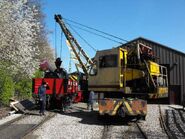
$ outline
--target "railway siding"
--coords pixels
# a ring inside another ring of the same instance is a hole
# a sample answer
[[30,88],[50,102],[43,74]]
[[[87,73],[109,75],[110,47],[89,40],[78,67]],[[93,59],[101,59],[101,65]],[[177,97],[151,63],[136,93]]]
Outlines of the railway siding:
[[162,126],[161,127],[160,118],[160,113],[159,108],[157,104],[149,104],[147,109],[148,112],[146,117],[146,121],[142,121],[138,123],[141,128],[142,128],[143,132],[145,132],[146,136],[151,139],[152,138],[156,138],[156,137],[160,138],[167,139],[168,137],[165,132]]
[[[127,121],[122,119],[113,120],[116,118],[110,118],[106,119],[105,117],[101,120],[97,118],[98,112],[97,108],[92,112],[88,111],[85,103],[79,103],[75,104],[64,113],[58,113],[57,111],[53,112],[55,116],[44,122],[40,124],[49,114],[47,111],[47,116],[38,116],[38,110],[29,115],[24,116],[24,118],[18,120],[3,126],[4,123],[0,119],[0,126],[4,128],[0,128],[0,133],[2,138],[13,138],[11,137],[18,138],[22,137],[29,138],[39,138],[43,139],[56,138],[56,139],[61,138],[71,139],[76,138],[80,138],[84,139],[88,138],[105,139],[103,138],[110,139],[121,138],[125,139],[142,138],[147,138],[152,139],[161,138],[165,139],[170,138],[184,138],[184,129],[185,113],[184,111],[171,108],[169,105],[163,105],[151,104],[148,105],[148,114],[145,121],[141,120],[132,119],[131,121]],[[172,135],[173,136],[168,136],[164,127],[164,123],[165,126]],[[164,118],[161,121],[161,116]],[[3,120],[7,122],[9,120]],[[165,120],[165,123],[161,122]],[[13,132],[7,132],[11,130]]]
[[183,114],[185,113],[179,110],[172,109],[168,109],[167,111],[166,109],[166,123],[167,127],[171,133],[174,139],[175,138],[185,138],[185,130],[184,119]]
[[23,115],[15,118],[9,121],[7,121],[0,126],[4,128],[0,128],[0,132],[1,138],[21,138],[27,134],[30,130],[31,129],[35,128],[38,124],[42,122],[43,119],[49,115],[48,111],[46,114],[46,116],[40,116],[35,112],[29,115]]
[[[107,139],[121,138],[125,139],[130,138],[145,138],[140,132],[134,121],[131,122],[127,124],[125,123],[114,122],[110,119],[109,118],[108,123],[97,120],[97,111],[93,112],[89,112],[84,109],[85,107],[84,108],[80,110],[80,105],[79,103],[77,107],[73,106],[72,109],[74,110],[68,110],[73,112],[72,113],[62,114],[57,114],[57,116],[49,121],[49,122],[43,124],[43,126],[34,132],[33,133],[34,136],[38,136],[41,138],[48,139],[52,137],[56,138],[60,138],[60,137],[72,139],[75,138],[95,138],[100,139],[109,138]],[[146,118],[146,121],[139,121],[139,125],[142,129],[142,131],[146,134],[147,138],[153,139],[154,138],[162,138],[167,139],[168,137],[165,132],[161,126],[159,118],[160,117],[158,105],[153,105],[149,104],[148,107],[148,114]]]

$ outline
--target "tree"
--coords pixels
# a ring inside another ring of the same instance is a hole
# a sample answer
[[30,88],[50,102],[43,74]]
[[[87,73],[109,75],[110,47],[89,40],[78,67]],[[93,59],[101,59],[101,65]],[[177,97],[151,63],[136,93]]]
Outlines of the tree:
[[42,1],[34,0],[30,0],[29,3],[30,6],[33,6],[33,4],[38,11],[34,16],[34,19],[38,22],[40,23],[39,28],[40,28],[38,33],[38,30],[36,30],[36,34],[37,34],[34,39],[35,39],[34,43],[36,43],[34,44],[40,47],[38,47],[39,51],[39,56],[38,54],[36,58],[42,60],[40,61],[45,60],[46,60],[50,63],[53,63],[54,59],[54,54],[53,56],[54,52],[52,48],[51,48],[47,37],[50,32],[46,27],[45,20],[44,20],[46,16],[43,14],[42,10],[44,3]]
[[36,33],[35,29],[39,30],[39,25],[40,23],[35,21],[33,17],[37,12],[37,10],[32,7],[28,7],[27,5],[27,1],[25,0],[14,0],[10,1],[4,0],[0,3],[0,25],[1,23],[0,30],[0,49],[1,53],[0,58],[1,60],[8,61],[11,63],[11,67],[8,67],[14,70],[13,71],[17,72],[17,70],[22,70],[24,74],[27,74],[28,76],[32,74],[36,66],[38,66],[38,61],[37,59],[33,59],[37,54],[38,56],[38,46],[34,45],[34,37]]
[[20,72],[29,77],[31,77],[35,70],[38,66],[41,59],[47,58],[52,59],[53,55],[52,49],[51,49],[47,40],[47,32],[43,22],[43,14],[41,10],[41,5],[39,2],[32,0],[29,1],[25,0],[13,0],[9,1],[5,0],[0,1],[0,25],[1,23],[0,30],[0,49],[1,53],[0,58],[1,61],[9,62],[11,66],[7,69],[13,71],[13,75],[19,74]]
[[[39,68],[39,64],[42,59],[48,59],[48,61],[53,62],[53,52],[48,42],[47,36],[49,31],[48,32],[46,28],[44,22],[44,15],[42,12],[42,4],[36,0],[1,0],[0,3],[0,62],[0,70],[6,72],[1,79],[7,79],[4,81],[9,82],[7,85],[0,81],[0,87],[4,86],[5,93],[9,87],[10,94],[14,88],[15,83],[15,88],[19,95],[23,94],[23,97],[25,92],[31,92],[31,79],[36,70]],[[0,92],[2,95],[2,88]],[[21,88],[22,85],[25,88]]]

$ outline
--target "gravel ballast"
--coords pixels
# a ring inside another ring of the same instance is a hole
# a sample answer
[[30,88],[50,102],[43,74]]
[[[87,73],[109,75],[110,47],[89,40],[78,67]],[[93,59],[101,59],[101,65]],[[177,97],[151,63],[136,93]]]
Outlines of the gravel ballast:
[[[64,113],[60,113],[56,111],[53,113],[57,113],[55,116],[43,124],[32,132],[27,137],[31,138],[48,139],[106,139],[124,138],[128,139],[139,138],[143,138],[141,134],[134,121],[136,120],[132,120],[127,123],[118,120],[114,121],[109,117],[108,121],[104,119],[105,120],[98,120],[98,110],[96,106],[95,111],[91,112],[86,109],[88,107],[83,103],[79,103],[74,105],[70,108]],[[147,109],[148,109],[148,113],[145,121],[141,120],[138,123],[142,129],[142,131],[146,134],[148,138],[153,139],[164,138],[162,139],[169,138],[164,131],[163,127],[162,127],[159,119],[160,117],[159,106],[156,104],[148,104]],[[169,121],[168,125],[172,124],[174,126],[170,126],[175,130],[177,129],[174,124],[175,122],[173,116],[176,115],[177,122],[180,128],[184,128],[184,120],[185,113],[182,111],[177,111],[167,105],[160,105],[162,114],[165,121]],[[35,125],[41,121],[43,117],[35,115],[31,115],[17,122],[12,126],[4,130],[12,131],[16,128],[13,126],[22,127],[26,129],[27,127]],[[14,115],[8,117],[3,120],[0,120],[0,124],[7,121]],[[181,132],[177,137],[181,138],[183,136]],[[179,133],[179,131],[176,132]],[[174,134],[177,135],[179,134]]]
[[148,138],[152,139],[161,138],[166,139],[168,138],[166,134],[161,126],[159,118],[160,116],[159,108],[157,104],[148,104],[147,111],[146,121],[141,121],[139,124],[144,132],[145,132]]
[[[5,119],[7,120],[3,120],[3,124],[0,126],[1,128],[0,127],[0,132],[1,138],[6,139],[6,138],[9,139],[15,139],[13,138],[17,139],[23,137],[26,133],[27,135],[27,132],[38,124],[44,119],[44,116],[39,116],[37,111],[37,113],[35,113],[28,115],[24,115],[23,117],[17,116],[16,117],[13,115],[9,117],[9,116]],[[11,122],[9,121],[13,120],[13,122]],[[46,115],[48,114],[47,112]],[[18,118],[19,117],[21,118]]]
[[10,121],[21,116],[23,114],[13,114],[2,118],[0,121],[0,125],[6,124],[5,123]]
[[[85,111],[83,108],[83,111],[77,111],[70,114],[59,114],[46,123],[45,123],[38,129],[34,132],[33,131],[33,135],[43,139],[55,138],[56,139],[62,138],[63,139],[72,139],[76,138],[85,139],[94,138],[99,139],[104,138],[105,126],[106,128],[105,123],[100,123],[102,122],[97,120],[97,112],[91,112]],[[142,121],[139,123],[141,127],[150,139],[151,138],[168,138],[164,131],[163,130],[160,124],[159,117],[159,110],[158,105],[148,105],[148,114],[146,117],[146,121]],[[139,135],[139,131],[135,125],[134,124],[128,125],[114,124],[110,124],[112,125],[108,125],[106,133],[106,138],[112,139],[117,138],[136,138],[140,137]],[[73,107],[74,109],[79,108],[81,107],[79,106],[77,107]]]
[[[93,138],[98,138],[102,136],[102,131],[104,127],[100,125],[99,124],[97,120],[92,116],[90,112],[83,113],[85,114],[80,114],[76,113],[73,115],[65,115],[57,114],[56,116],[46,123],[45,123],[37,130],[32,134],[40,137],[39,138],[45,139],[49,139],[53,138],[58,139],[60,138],[65,139],[70,139]],[[91,119],[92,117],[92,121]]]

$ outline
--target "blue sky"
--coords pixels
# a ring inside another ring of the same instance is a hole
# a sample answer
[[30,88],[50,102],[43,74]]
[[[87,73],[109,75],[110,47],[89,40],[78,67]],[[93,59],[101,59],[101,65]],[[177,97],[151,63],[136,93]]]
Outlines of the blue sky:
[[[122,38],[127,40],[131,40],[141,36],[148,39],[158,42],[167,46],[185,53],[185,0],[52,0],[44,0],[44,12],[46,15],[46,24],[49,30],[54,32],[48,36],[50,43],[53,48],[55,47],[55,40],[57,40],[57,48],[58,56],[60,56],[61,45],[62,43],[62,53],[61,58],[64,60],[63,65],[68,71],[69,59],[69,52],[67,46],[66,47],[64,36],[61,44],[60,29],[57,23],[56,26],[57,34],[55,37],[55,25],[54,14],[60,14],[64,17],[78,22],[85,25],[95,28],[114,35]],[[96,36],[85,32],[81,30],[76,29],[80,35],[84,37],[92,46],[99,50],[112,48],[113,47],[119,46],[119,44]],[[75,34],[74,35],[84,49],[92,58],[96,53],[91,49]]]

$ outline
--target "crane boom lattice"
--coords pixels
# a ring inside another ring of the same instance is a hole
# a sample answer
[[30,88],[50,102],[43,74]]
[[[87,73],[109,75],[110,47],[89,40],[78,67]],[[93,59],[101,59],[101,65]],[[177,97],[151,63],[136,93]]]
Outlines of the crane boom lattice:
[[61,15],[55,15],[55,19],[56,21],[60,26],[67,40],[67,44],[68,46],[74,54],[73,56],[74,58],[72,59],[76,59],[78,62],[79,63],[75,65],[80,65],[80,67],[87,76],[88,76],[88,67],[93,64],[93,62],[89,57],[84,51],[80,45],[73,36],[71,32],[69,31],[64,22]]

